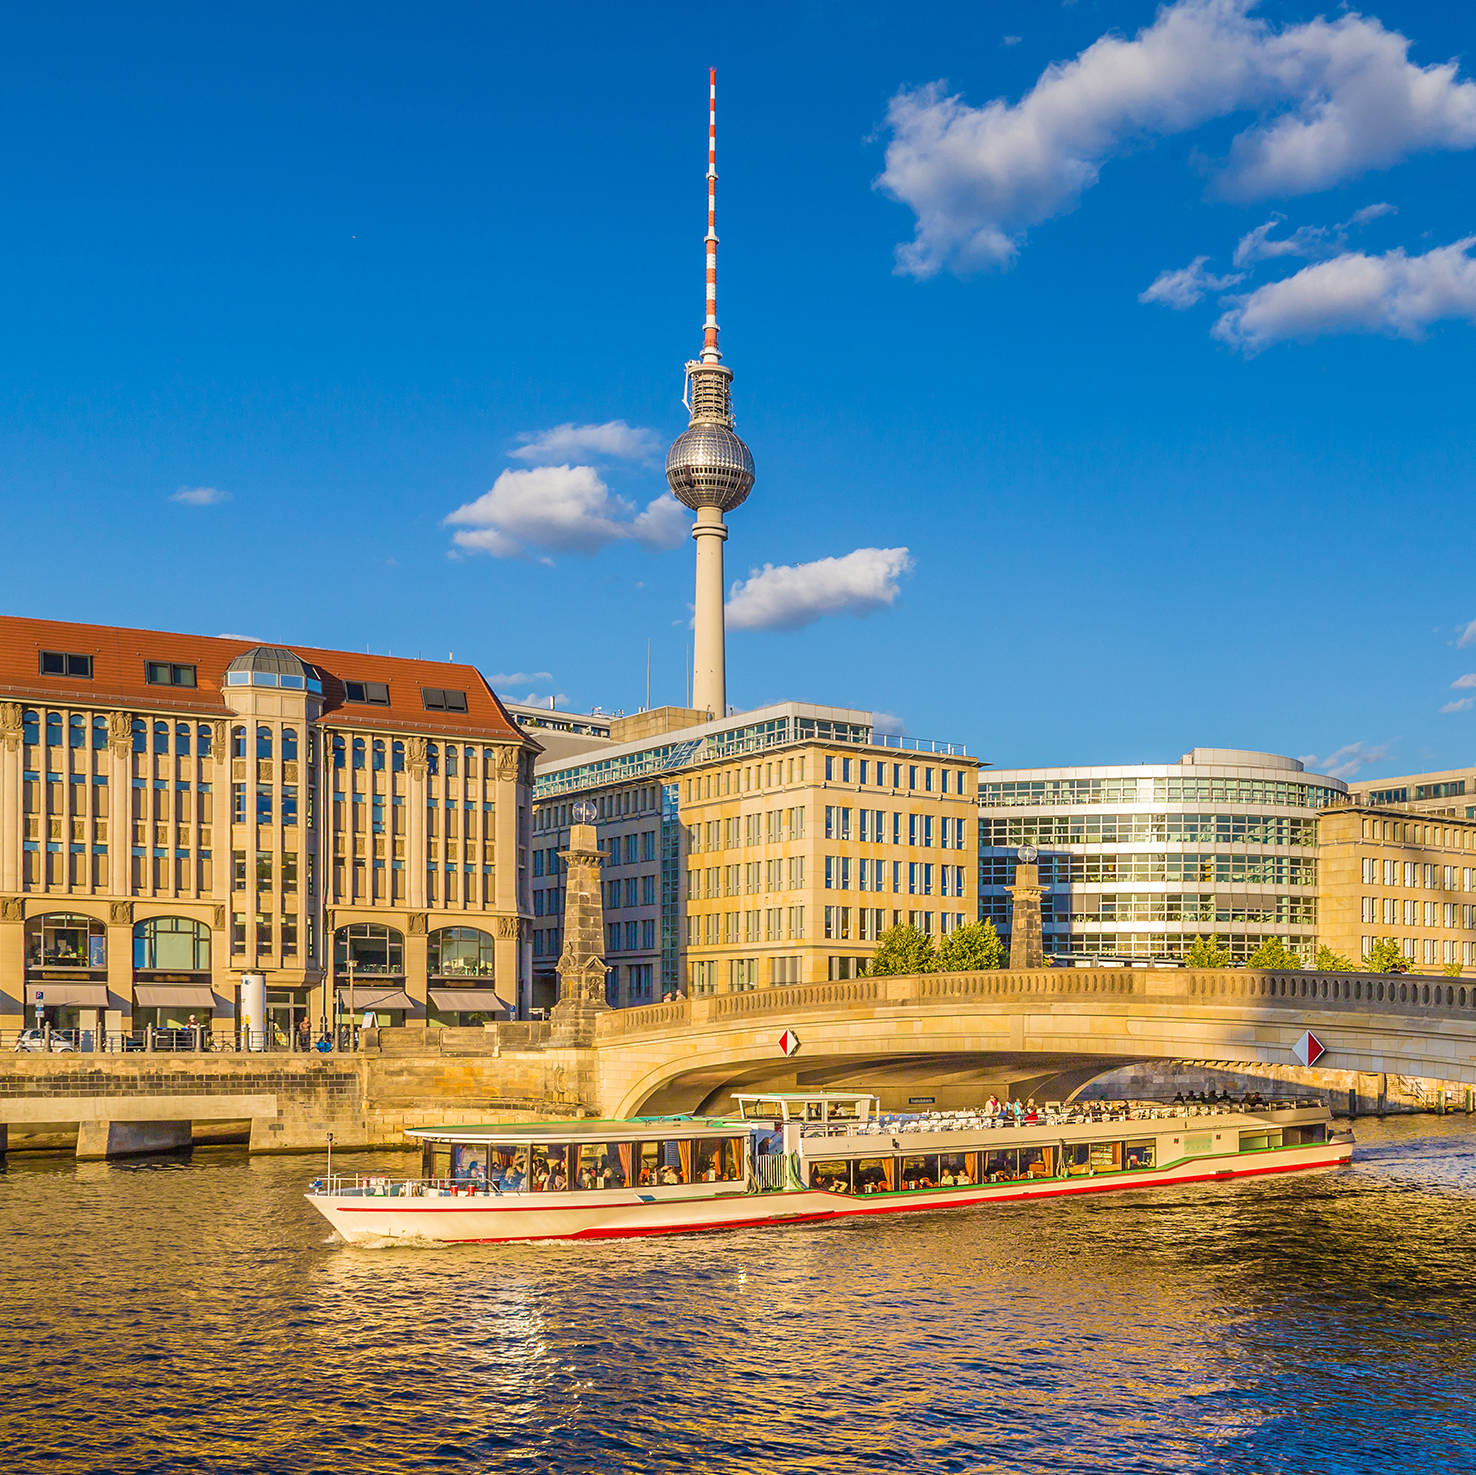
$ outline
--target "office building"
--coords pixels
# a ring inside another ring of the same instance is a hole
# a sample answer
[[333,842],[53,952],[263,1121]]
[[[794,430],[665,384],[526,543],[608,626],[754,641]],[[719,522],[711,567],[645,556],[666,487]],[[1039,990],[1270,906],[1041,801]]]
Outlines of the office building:
[[1359,802],[1379,806],[1393,806],[1419,813],[1452,818],[1476,818],[1476,767],[1378,779],[1349,782],[1348,790]]
[[529,826],[534,744],[516,725],[472,666],[141,630],[5,617],[0,623],[0,1015],[11,1028],[41,1010],[57,1026],[120,1028],[236,1020],[241,975],[263,975],[272,1025],[284,1032],[333,1020],[349,1005],[379,1022],[475,1022],[504,1012],[528,992]]
[[1218,935],[1235,962],[1243,962],[1264,940],[1277,938],[1309,961],[1317,939],[1318,814],[1326,805],[1342,801],[1347,787],[1339,780],[1306,773],[1296,759],[1258,752],[1197,748],[1174,764],[992,770],[979,782],[979,888],[981,913],[1008,934],[1015,853],[1024,843],[1038,847],[1045,952],[1061,963],[1098,959],[1178,960],[1196,936]]

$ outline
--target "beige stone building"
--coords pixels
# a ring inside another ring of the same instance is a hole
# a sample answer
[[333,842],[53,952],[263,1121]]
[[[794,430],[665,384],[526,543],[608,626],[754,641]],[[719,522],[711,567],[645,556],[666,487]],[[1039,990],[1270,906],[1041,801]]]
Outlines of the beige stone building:
[[428,1018],[456,1024],[504,1012],[526,993],[529,817],[534,743],[518,729],[474,667],[130,629],[8,618],[0,620],[0,1027],[13,1028],[42,1014],[55,1027],[114,1031],[186,1020],[233,1027],[242,974],[263,974],[271,1022],[284,1032],[333,1020],[348,1004],[386,1024]]
[[1425,814],[1468,819],[1476,818],[1476,767],[1350,782],[1347,790],[1361,802],[1378,806],[1391,805]]
[[1359,962],[1378,939],[1394,937],[1414,971],[1435,972],[1454,966],[1476,973],[1476,819],[1421,813],[1404,807],[1351,804],[1323,809],[1318,816],[1318,942]]
[[610,1003],[638,1003],[673,989],[705,994],[854,976],[873,953],[882,930],[909,921],[936,937],[977,918],[977,762],[956,745],[885,738],[875,733],[870,713],[788,702],[689,726],[698,714],[681,712],[669,726],[654,713],[636,732],[620,727],[615,735],[627,740],[538,768],[535,821],[535,887],[548,887],[549,902],[535,905],[535,965],[558,954],[558,880],[547,871],[577,801],[590,800],[613,861],[605,867],[607,962],[612,971]]

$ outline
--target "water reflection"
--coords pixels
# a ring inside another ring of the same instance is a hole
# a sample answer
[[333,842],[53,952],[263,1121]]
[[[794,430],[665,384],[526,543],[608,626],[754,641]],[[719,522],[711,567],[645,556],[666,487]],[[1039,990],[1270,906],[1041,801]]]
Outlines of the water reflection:
[[1476,1469],[1476,1435],[1470,1426],[1476,1297],[1466,1280],[1476,1195],[1476,1130],[1464,1119],[1361,1124],[1358,1161],[1342,1173],[1006,1205],[964,1213],[599,1244],[353,1249],[333,1243],[299,1194],[316,1164],[216,1150],[125,1166],[14,1159],[0,1180],[0,1433],[18,1471],[168,1470],[761,1471],[1366,1471],[1376,1468]]

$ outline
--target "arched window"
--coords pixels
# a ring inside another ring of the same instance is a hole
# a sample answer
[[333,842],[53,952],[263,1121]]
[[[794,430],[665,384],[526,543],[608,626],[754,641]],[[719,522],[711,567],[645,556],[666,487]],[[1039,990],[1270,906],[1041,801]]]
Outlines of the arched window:
[[332,768],[342,770],[345,766],[345,739],[340,735],[335,734],[331,739]]
[[80,749],[85,748],[87,740],[86,718],[80,712],[69,715],[68,724],[68,746],[72,749]]
[[134,754],[147,754],[147,725],[142,718],[133,718],[131,726],[132,750]]
[[169,751],[170,728],[168,722],[161,720],[156,720],[153,725],[153,750],[156,755],[162,754],[167,755]]
[[231,737],[231,753],[233,758],[244,758],[246,754],[246,727],[237,725],[232,728]]
[[391,760],[392,770],[395,774],[404,772],[405,746],[402,741],[397,740],[392,743]]
[[189,723],[179,721],[175,726],[175,756],[189,756],[190,752],[191,728]]
[[211,965],[211,930],[206,924],[181,917],[158,917],[137,923],[133,930],[133,967],[139,970],[209,972]]
[[365,767],[366,747],[364,739],[355,737],[352,741],[352,768],[356,771],[362,771]]
[[51,747],[61,747],[63,742],[63,730],[61,714],[56,712],[48,712],[46,716],[46,746]]
[[298,757],[298,737],[295,728],[285,727],[282,733],[282,757],[284,761],[296,761]]
[[372,766],[374,772],[384,772],[386,751],[384,741],[375,739],[372,744]]
[[106,928],[102,921],[84,915],[53,913],[31,918],[26,924],[26,961],[29,968],[57,968],[104,969],[106,965]]
[[270,727],[260,724],[256,729],[256,757],[260,760],[270,760],[273,755],[273,735]]
[[448,927],[431,932],[429,939],[429,972],[432,976],[492,978],[494,974],[494,938],[486,932],[472,927]]
[[437,775],[440,770],[439,746],[435,743],[427,743],[427,767],[429,775]]
[[458,749],[455,745],[447,744],[445,748],[445,772],[448,777],[458,776]]
[[34,709],[26,708],[23,712],[23,740],[25,744],[31,745],[39,743],[40,735],[40,720],[39,713]]
[[201,757],[207,757],[211,755],[212,749],[212,731],[209,724],[200,723],[197,730],[197,754]]
[[102,750],[106,748],[108,743],[108,718],[101,716],[94,716],[92,723],[92,740],[91,745],[94,750]]
[[403,935],[399,931],[375,923],[357,923],[337,929],[334,938],[334,970],[340,980],[347,977],[351,959],[355,978],[403,975]]

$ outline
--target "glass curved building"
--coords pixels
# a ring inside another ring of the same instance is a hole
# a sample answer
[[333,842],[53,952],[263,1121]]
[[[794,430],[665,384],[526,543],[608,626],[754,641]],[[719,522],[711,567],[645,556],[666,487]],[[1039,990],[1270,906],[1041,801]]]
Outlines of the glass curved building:
[[1342,780],[1307,773],[1294,758],[1254,751],[1196,748],[1173,764],[987,771],[979,776],[980,913],[1008,935],[1016,851],[1026,843],[1038,848],[1045,952],[1058,962],[1179,959],[1196,935],[1217,935],[1239,963],[1269,938],[1278,938],[1310,962],[1317,935],[1317,812],[1348,792]]

